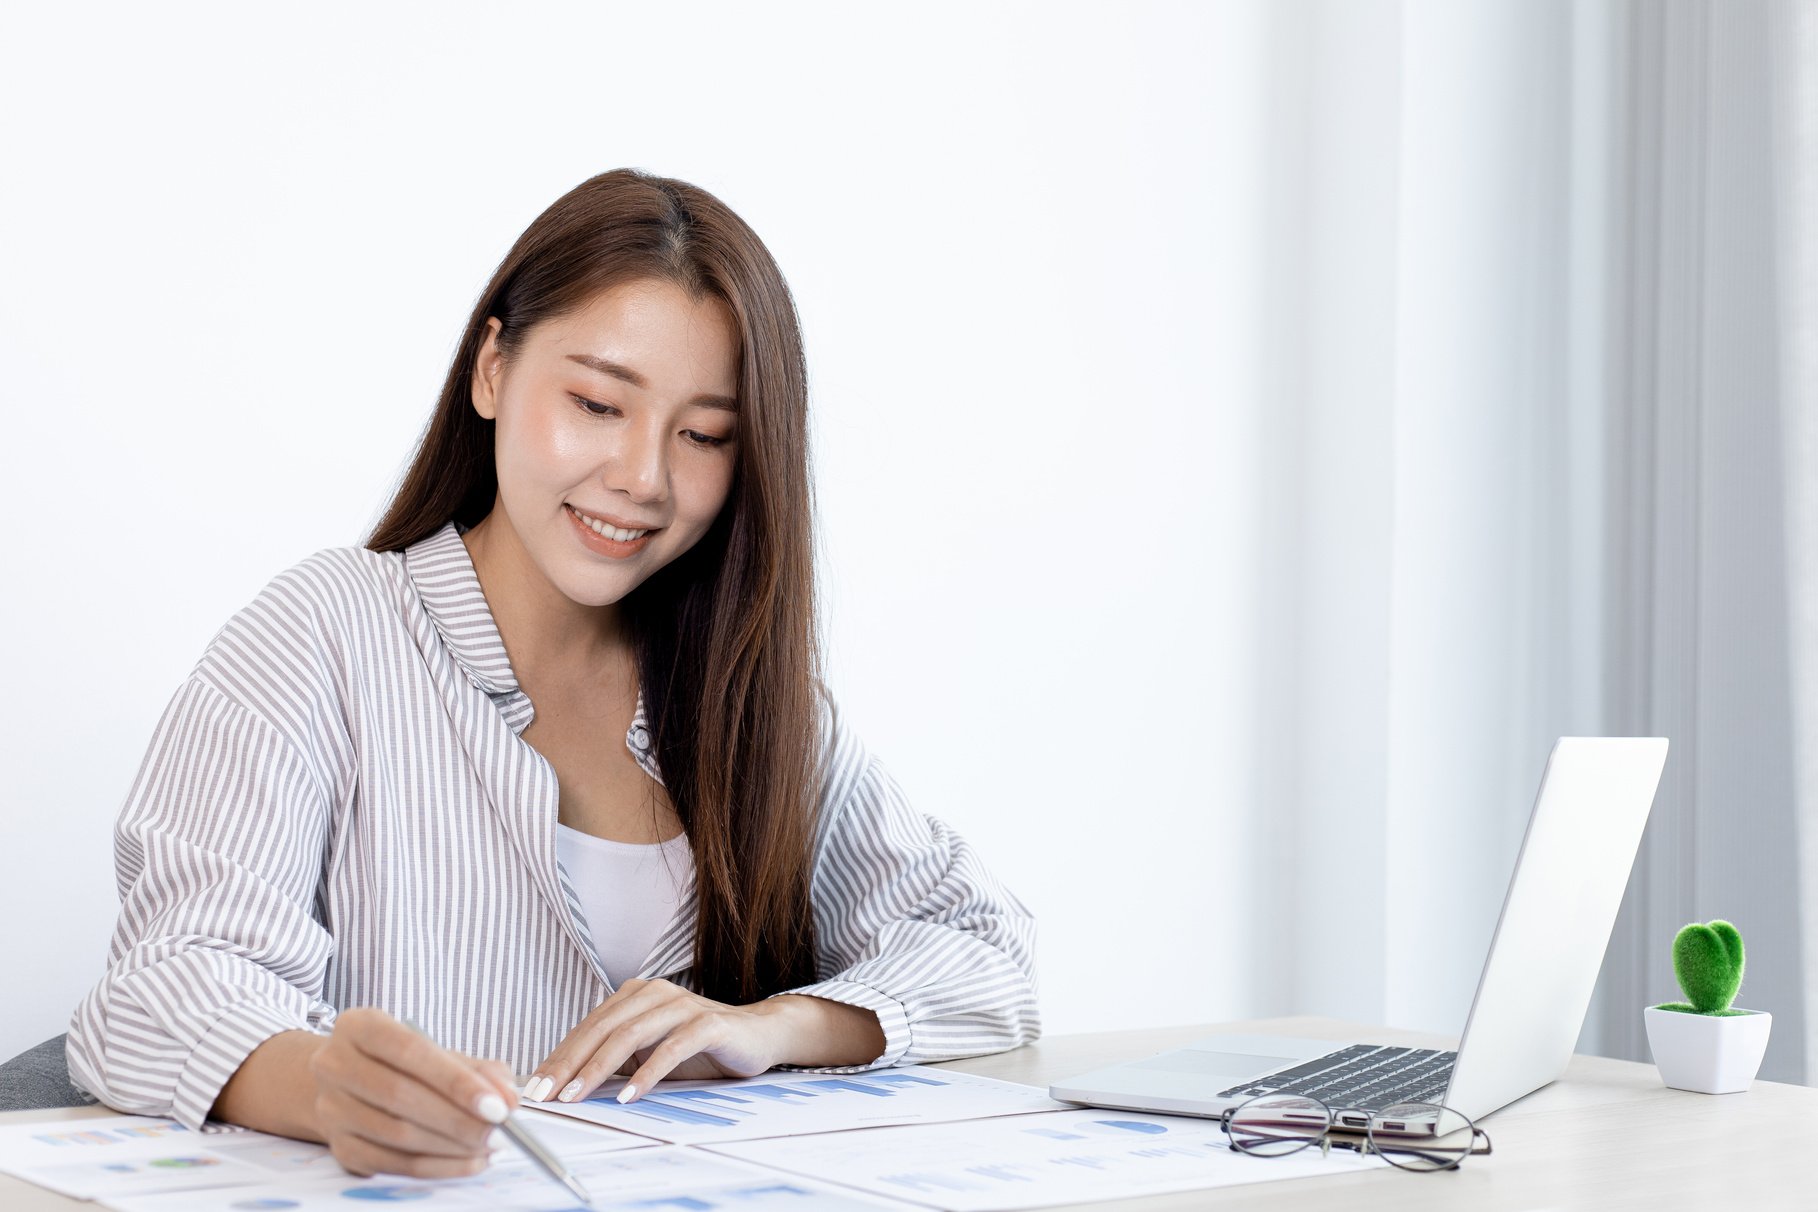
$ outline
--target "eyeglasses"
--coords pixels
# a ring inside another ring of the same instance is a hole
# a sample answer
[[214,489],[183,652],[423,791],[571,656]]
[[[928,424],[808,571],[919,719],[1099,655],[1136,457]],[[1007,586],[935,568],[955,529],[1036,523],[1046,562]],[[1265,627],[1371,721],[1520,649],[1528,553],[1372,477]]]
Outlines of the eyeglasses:
[[1445,1106],[1423,1103],[1402,1103],[1370,1114],[1362,1140],[1331,1137],[1336,1123],[1333,1110],[1315,1098],[1293,1095],[1261,1095],[1222,1113],[1219,1121],[1234,1150],[1263,1157],[1285,1156],[1317,1143],[1323,1156],[1332,1146],[1366,1154],[1375,1153],[1399,1168],[1420,1171],[1455,1169],[1467,1155],[1491,1153],[1490,1137],[1463,1115]]

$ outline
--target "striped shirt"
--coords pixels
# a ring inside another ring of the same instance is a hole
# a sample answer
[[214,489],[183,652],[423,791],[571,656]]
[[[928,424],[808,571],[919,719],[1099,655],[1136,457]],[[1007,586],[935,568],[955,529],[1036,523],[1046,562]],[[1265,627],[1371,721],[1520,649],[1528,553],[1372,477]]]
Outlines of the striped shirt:
[[[614,988],[601,966],[576,892],[556,858],[559,787],[553,766],[520,736],[535,712],[518,682],[455,522],[399,553],[324,549],[276,577],[217,633],[162,715],[114,829],[121,906],[105,975],[72,1014],[67,1050],[72,1079],[112,1107],[200,1126],[227,1080],[257,1045],[284,1029],[330,1030],[339,1008],[369,1005],[416,1022],[447,1047],[529,1071]],[[820,981],[791,990],[875,1011],[887,1043],[870,1064],[802,1070],[843,1073],[1006,1050],[1038,1037],[1032,916],[951,827],[917,811],[852,733],[823,689],[820,734],[824,763],[811,885]],[[677,910],[637,973],[694,989],[694,879],[687,877]],[[624,740],[641,769],[660,782],[642,697]]]

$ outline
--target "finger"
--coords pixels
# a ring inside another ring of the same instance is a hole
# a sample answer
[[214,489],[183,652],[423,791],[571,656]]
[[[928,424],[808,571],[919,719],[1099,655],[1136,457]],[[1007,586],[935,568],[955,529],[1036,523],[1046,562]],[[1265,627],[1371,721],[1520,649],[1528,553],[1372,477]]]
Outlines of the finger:
[[606,1039],[625,1022],[669,1002],[696,998],[692,994],[668,981],[629,982],[589,1014],[536,1068],[526,1088],[527,1097],[544,1102],[569,1086],[585,1062],[597,1053]]
[[510,1112],[510,1105],[495,1086],[457,1054],[441,1047],[427,1037],[387,1016],[362,1019],[351,1040],[355,1047],[370,1058],[414,1079],[463,1113],[493,1125],[503,1121]]
[[515,1077],[510,1068],[498,1060],[477,1058],[457,1053],[457,1057],[490,1084],[506,1105],[508,1113],[517,1109],[521,1102]]
[[331,1143],[331,1153],[344,1168],[357,1175],[368,1176],[380,1172],[427,1179],[468,1177],[480,1173],[488,1164],[488,1157],[450,1158],[407,1154],[388,1149],[356,1136],[340,1136]]
[[463,1152],[471,1154],[478,1150],[491,1129],[491,1125],[457,1106],[410,1075],[370,1057],[356,1048],[340,1049],[331,1047],[318,1054],[313,1067],[322,1096],[331,1098],[336,1095],[355,1100],[387,1116],[408,1121],[446,1139]]
[[[457,1141],[385,1109],[371,1105],[343,1091],[324,1091],[318,1104],[326,1122],[334,1125],[338,1131],[356,1136],[371,1144],[400,1154],[470,1159],[487,1153],[487,1135],[471,1141]],[[487,1127],[488,1134],[497,1130]]]
[[678,1065],[722,1042],[726,1027],[720,1016],[710,1015],[695,1018],[668,1036],[633,1074],[618,1096],[618,1102],[625,1103],[632,1102],[648,1093],[655,1084],[669,1075]]
[[559,1101],[572,1102],[586,1098],[603,1082],[610,1077],[640,1048],[655,1047],[674,1031],[706,1012],[701,1006],[679,1000],[666,1003],[623,1023],[603,1040],[598,1050],[581,1064],[575,1075],[558,1095]]
[[479,1059],[468,1057],[468,1063],[474,1067],[498,1089],[511,1110],[515,1111],[521,1103],[515,1076],[510,1067],[500,1061],[488,1059]]
[[525,1092],[530,1098],[546,1101],[565,1087],[588,1057],[594,1053],[607,1035],[628,1016],[643,1012],[651,1005],[660,1003],[680,989],[669,982],[629,980],[583,1019],[534,1070]]
[[[490,1059],[473,1061],[485,1076],[502,1089],[512,1111],[517,1111],[521,1103],[515,1076],[510,1067],[502,1062]],[[505,1142],[505,1135],[500,1129],[494,1128],[488,1134],[487,1142],[489,1149],[496,1152]]]
[[433,1157],[478,1157],[485,1150],[485,1137],[456,1141],[386,1107],[378,1107],[343,1090],[317,1090],[315,1111],[327,1134],[347,1134],[395,1152]]

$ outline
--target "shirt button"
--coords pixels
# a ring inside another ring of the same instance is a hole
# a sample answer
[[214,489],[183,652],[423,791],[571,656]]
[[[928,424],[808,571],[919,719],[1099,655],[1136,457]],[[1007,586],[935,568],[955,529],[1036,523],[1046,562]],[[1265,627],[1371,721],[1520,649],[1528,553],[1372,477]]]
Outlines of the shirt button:
[[634,726],[630,733],[630,739],[634,747],[641,751],[647,751],[649,747],[649,732],[644,726]]

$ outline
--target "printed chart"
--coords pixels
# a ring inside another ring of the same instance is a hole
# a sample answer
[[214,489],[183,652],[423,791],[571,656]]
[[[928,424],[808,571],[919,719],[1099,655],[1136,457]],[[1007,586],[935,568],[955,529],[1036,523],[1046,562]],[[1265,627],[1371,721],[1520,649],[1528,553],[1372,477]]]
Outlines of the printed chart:
[[275,1171],[301,1173],[323,1164],[340,1171],[323,1146],[245,1131],[196,1133],[171,1120],[145,1117],[123,1117],[96,1121],[90,1126],[77,1119],[0,1126],[0,1170],[79,1199],[103,1199],[120,1194],[241,1185],[268,1180]]
[[[0,1170],[78,1198],[108,1200],[121,1196],[218,1188],[233,1189],[269,1183],[345,1178],[345,1173],[326,1147],[248,1130],[193,1132],[172,1120],[127,1116],[84,1125],[82,1121],[56,1121],[0,1127]],[[649,1139],[527,1109],[517,1113],[540,1141],[564,1158],[602,1152],[655,1147]],[[522,1159],[522,1153],[507,1141],[493,1151],[495,1165]]]
[[[651,1147],[656,1143],[647,1137],[616,1131],[605,1131],[598,1125],[544,1112],[532,1104],[521,1107],[515,1114],[516,1121],[528,1128],[542,1145],[564,1159],[587,1154]],[[524,1156],[516,1146],[506,1142],[494,1150],[493,1157],[495,1163]]]
[[1196,1190],[1256,1182],[1378,1169],[1387,1163],[1340,1149],[1323,1159],[1316,1148],[1273,1159],[1233,1153],[1214,1120],[1094,1110],[1076,1110],[965,1123],[881,1128],[829,1137],[809,1137],[709,1146],[710,1151],[727,1156],[759,1158],[767,1166],[953,1212],[1001,1212],[1059,1204]]
[[648,1095],[624,1106],[615,1101],[624,1079],[616,1079],[584,1102],[535,1104],[545,1109],[672,1143],[712,1143],[840,1131],[874,1126],[948,1122],[1060,1109],[1071,1105],[1051,1099],[1039,1088],[956,1072],[913,1066],[843,1075],[769,1073],[759,1078],[661,1083]]
[[[912,1207],[687,1148],[656,1147],[570,1159],[569,1166],[594,1198],[593,1212],[840,1212],[920,1212]],[[431,1182],[385,1177],[281,1182],[255,1187],[111,1199],[108,1204],[121,1212],[352,1212],[400,1204],[411,1212],[578,1212],[572,1195],[526,1163],[502,1164],[472,1179]]]

